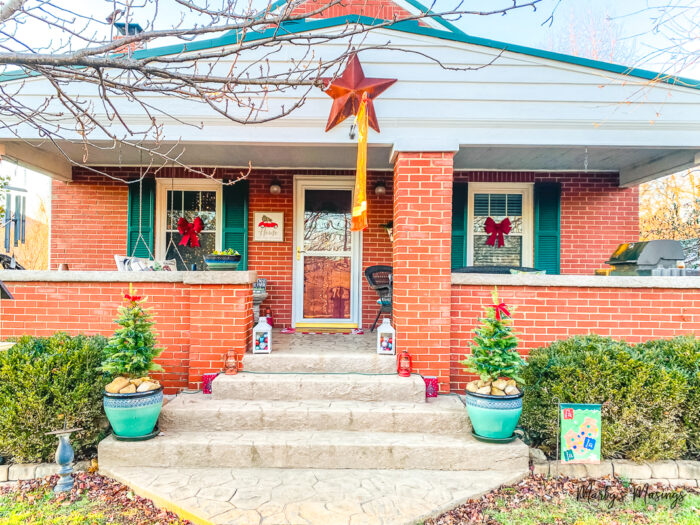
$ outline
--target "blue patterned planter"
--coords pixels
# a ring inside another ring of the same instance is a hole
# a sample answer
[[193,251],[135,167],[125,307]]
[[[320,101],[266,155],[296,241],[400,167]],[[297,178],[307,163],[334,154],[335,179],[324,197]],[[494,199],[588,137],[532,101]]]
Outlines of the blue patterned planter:
[[152,433],[157,422],[163,403],[163,388],[162,385],[159,389],[140,393],[122,394],[105,392],[103,400],[105,412],[115,434],[121,437],[135,437],[146,436]]
[[512,436],[519,420],[522,410],[522,402],[523,392],[517,395],[495,396],[475,393],[467,391],[465,399],[467,411],[475,433],[486,438],[499,439],[505,439]]

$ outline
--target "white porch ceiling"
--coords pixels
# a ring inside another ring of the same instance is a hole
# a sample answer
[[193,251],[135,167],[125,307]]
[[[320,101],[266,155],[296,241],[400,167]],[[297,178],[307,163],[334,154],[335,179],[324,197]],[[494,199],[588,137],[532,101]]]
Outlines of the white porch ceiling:
[[[633,185],[696,165],[700,162],[699,149],[643,148],[621,147],[521,147],[495,146],[461,146],[455,155],[455,170],[554,171],[610,171],[621,173],[621,185]],[[186,143],[177,145],[180,161],[186,165],[202,167],[245,167],[250,162],[255,169],[354,169],[356,161],[356,144],[348,138],[348,144],[266,144]],[[110,149],[90,148],[85,161],[83,145],[76,143],[62,143],[60,148],[77,164],[85,163],[90,166],[136,166],[149,164],[149,157],[132,148]],[[46,174],[65,181],[66,161],[54,146],[47,143],[33,148],[25,143],[6,143],[8,152],[14,153],[12,158],[30,166],[41,158],[43,167],[50,166],[52,157],[61,169],[59,174],[43,169]],[[391,145],[373,144],[368,148],[368,169],[392,170]],[[154,159],[153,165],[161,165],[160,160]]]

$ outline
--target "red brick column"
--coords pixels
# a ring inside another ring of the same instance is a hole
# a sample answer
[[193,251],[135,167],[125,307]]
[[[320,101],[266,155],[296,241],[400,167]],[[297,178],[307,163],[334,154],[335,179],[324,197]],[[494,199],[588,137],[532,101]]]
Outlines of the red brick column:
[[201,388],[201,374],[221,370],[224,366],[228,350],[234,350],[239,354],[245,353],[249,343],[253,323],[252,284],[244,286],[212,285],[191,285],[190,290],[189,319],[190,323],[190,344],[188,378],[188,383],[191,388]]
[[451,299],[451,223],[453,164],[453,152],[424,153],[416,152],[399,152],[395,161],[394,176],[393,275],[394,281],[393,322],[397,332],[397,350],[407,349],[413,358],[414,370],[424,375],[438,376],[441,391],[448,392],[450,381],[450,321]]

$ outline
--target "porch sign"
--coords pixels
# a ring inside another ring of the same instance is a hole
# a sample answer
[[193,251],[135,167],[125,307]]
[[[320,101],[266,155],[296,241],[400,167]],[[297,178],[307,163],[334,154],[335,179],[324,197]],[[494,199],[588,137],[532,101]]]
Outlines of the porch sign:
[[561,449],[561,463],[565,464],[582,463],[600,463],[601,451],[601,404],[560,404],[561,433],[560,437]]
[[284,212],[271,212],[254,212],[254,242],[284,242]]

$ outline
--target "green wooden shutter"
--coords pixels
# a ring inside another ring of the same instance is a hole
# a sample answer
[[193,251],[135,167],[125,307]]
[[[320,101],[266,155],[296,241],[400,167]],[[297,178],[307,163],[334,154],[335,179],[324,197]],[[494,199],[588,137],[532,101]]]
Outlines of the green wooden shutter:
[[452,269],[459,268],[466,266],[467,236],[467,183],[454,183],[453,187],[452,206],[452,236],[451,259],[451,265]]
[[545,270],[547,274],[560,274],[560,207],[561,186],[556,183],[537,183],[534,190],[535,222],[534,257],[534,266],[539,270]]
[[[154,233],[155,195],[155,179],[143,179],[141,183],[137,182],[129,184],[128,215],[127,226],[128,230],[127,247],[127,255],[151,259],[153,253]],[[142,221],[139,227],[139,217]]]
[[249,184],[247,180],[243,180],[231,185],[223,187],[223,221],[222,246],[224,250],[231,248],[238,251],[242,255],[238,270],[247,270],[248,234],[248,206]]

